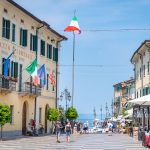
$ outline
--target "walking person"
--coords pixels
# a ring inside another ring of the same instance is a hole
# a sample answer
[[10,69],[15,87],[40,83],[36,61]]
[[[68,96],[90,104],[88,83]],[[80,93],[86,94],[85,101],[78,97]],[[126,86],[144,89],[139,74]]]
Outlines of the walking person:
[[67,122],[65,127],[66,137],[67,142],[70,142],[71,127],[70,122]]
[[61,129],[62,127],[60,122],[58,120],[55,125],[55,130],[57,138],[57,142],[60,143],[60,141]]

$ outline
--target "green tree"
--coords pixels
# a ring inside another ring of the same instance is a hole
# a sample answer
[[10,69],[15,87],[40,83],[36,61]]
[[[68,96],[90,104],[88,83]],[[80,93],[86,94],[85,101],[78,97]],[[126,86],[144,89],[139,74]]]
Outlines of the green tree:
[[10,122],[10,107],[7,105],[5,105],[0,103],[0,119],[1,133],[1,141],[2,139],[2,135],[3,127],[5,124]]
[[59,109],[59,120],[64,121],[65,119],[65,112],[63,108],[61,106]]
[[46,118],[50,121],[52,121],[52,132],[53,130],[53,122],[58,120],[59,118],[59,110],[55,108],[49,108],[48,111],[48,116],[47,117],[49,118]]
[[78,118],[78,113],[76,109],[77,108],[69,107],[67,111],[66,112],[66,118],[69,120],[74,120]]

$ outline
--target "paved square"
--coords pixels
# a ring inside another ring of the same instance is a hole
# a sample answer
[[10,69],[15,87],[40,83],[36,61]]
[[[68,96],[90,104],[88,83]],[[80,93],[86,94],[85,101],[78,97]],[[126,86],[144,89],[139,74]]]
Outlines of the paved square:
[[23,138],[14,140],[5,141],[1,141],[0,144],[0,150],[143,150],[148,149],[143,147],[142,148],[141,142],[139,142],[132,138],[127,135],[118,134],[114,134],[111,136],[110,136],[107,134],[86,134],[84,135],[72,135],[71,137],[71,141],[68,143],[66,142],[65,135],[62,135],[61,138],[61,143],[57,143],[56,141],[56,137],[54,135],[50,136],[36,137]]

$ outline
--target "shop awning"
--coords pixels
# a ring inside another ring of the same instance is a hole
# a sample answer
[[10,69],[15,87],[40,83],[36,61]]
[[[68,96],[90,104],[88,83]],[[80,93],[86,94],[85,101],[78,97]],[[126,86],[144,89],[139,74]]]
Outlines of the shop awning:
[[139,98],[135,99],[134,99],[128,102],[140,105],[150,105],[150,93],[149,95],[143,96]]

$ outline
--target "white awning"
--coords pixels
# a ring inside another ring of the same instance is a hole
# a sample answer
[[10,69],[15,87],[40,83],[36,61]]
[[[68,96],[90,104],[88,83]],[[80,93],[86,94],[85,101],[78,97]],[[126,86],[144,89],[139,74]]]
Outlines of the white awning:
[[131,101],[128,102],[141,105],[150,105],[150,93],[149,95],[143,96],[139,98],[131,100]]

